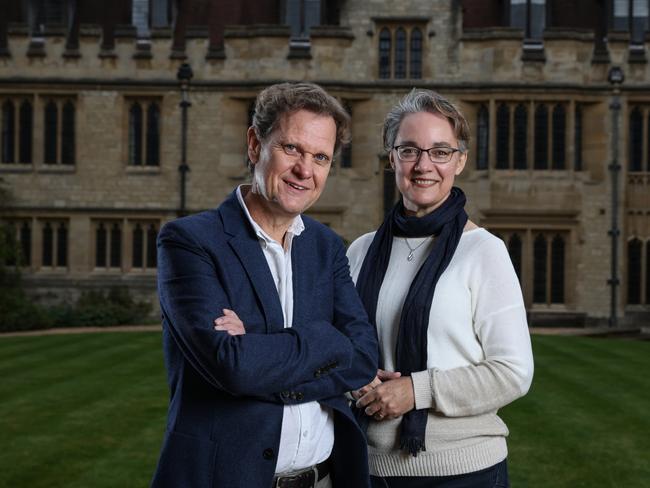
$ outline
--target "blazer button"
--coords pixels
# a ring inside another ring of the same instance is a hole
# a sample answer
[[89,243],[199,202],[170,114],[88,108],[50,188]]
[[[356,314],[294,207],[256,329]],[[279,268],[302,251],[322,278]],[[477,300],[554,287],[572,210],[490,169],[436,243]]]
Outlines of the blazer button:
[[295,396],[296,400],[300,401],[301,400],[302,400],[304,396],[303,393],[299,392],[297,392]]
[[321,376],[322,372],[322,371],[323,370],[319,369],[317,370],[316,370],[314,374],[315,378],[319,378]]
[[281,397],[285,399],[289,397],[290,395],[289,391],[283,391],[280,393]]
[[274,455],[274,451],[270,448],[266,448],[263,452],[263,458],[267,460],[269,460],[273,459]]

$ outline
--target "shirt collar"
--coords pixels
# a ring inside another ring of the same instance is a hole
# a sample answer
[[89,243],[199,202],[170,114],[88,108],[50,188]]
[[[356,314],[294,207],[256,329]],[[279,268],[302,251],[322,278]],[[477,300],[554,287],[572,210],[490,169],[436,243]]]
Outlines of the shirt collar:
[[[239,203],[244,211],[247,218],[254,230],[258,238],[262,239],[266,243],[277,242],[270,237],[252,217],[245,203],[242,191],[242,187],[248,187],[250,192],[250,185],[239,185],[237,188],[236,193]],[[292,221],[287,231],[288,242],[290,242],[292,238],[300,235],[305,228],[304,223],[300,215],[298,215]]]

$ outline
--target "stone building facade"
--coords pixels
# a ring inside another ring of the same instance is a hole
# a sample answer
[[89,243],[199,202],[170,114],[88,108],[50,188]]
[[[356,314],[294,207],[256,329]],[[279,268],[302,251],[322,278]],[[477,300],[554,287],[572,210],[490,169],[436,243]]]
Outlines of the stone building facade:
[[[468,117],[473,134],[467,167],[457,182],[467,193],[470,218],[505,239],[521,282],[532,323],[607,323],[614,309],[618,325],[645,323],[650,315],[650,71],[647,61],[648,5],[638,1],[584,0],[407,0],[396,2],[373,0],[184,0],[125,0],[86,2],[75,0],[22,0],[0,2],[0,103],[1,117],[0,177],[12,196],[9,207],[2,210],[2,219],[12,225],[23,252],[22,267],[27,287],[42,300],[72,299],[82,289],[124,285],[155,300],[155,236],[161,225],[180,214],[214,207],[237,185],[246,181],[245,138],[255,94],[266,85],[283,80],[310,80],[322,85],[343,101],[353,117],[353,141],[334,165],[324,195],[308,213],[326,223],[349,241],[375,228],[397,196],[379,133],[383,117],[396,100],[414,86],[435,89],[454,100]],[[186,62],[194,72],[187,93],[186,200],[181,202],[182,94],[176,71]],[[623,72],[624,82],[608,75]]]

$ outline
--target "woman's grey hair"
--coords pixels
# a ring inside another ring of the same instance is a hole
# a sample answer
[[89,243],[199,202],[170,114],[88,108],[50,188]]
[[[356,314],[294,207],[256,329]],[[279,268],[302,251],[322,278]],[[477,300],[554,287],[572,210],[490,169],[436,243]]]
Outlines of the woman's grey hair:
[[338,100],[329,94],[322,88],[316,84],[305,82],[287,82],[269,86],[258,94],[255,104],[255,110],[252,125],[260,141],[265,141],[276,128],[283,115],[292,113],[303,109],[321,115],[333,117],[336,126],[336,138],[334,156],[338,155],[342,144],[348,144],[351,138],[350,123],[350,116]]
[[467,152],[470,136],[469,126],[465,118],[454,105],[445,98],[434,91],[414,88],[395,105],[386,116],[382,132],[384,148],[388,153],[392,150],[402,121],[405,116],[412,113],[427,112],[442,115],[448,119],[453,129],[458,142],[458,148],[463,152]]

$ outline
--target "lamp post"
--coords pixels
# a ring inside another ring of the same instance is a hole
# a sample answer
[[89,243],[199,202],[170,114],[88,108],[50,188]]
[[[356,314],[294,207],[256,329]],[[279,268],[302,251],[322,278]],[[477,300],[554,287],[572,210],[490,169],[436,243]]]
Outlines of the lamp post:
[[609,327],[616,327],[617,323],[617,288],[619,284],[618,271],[618,242],[620,234],[620,230],[618,226],[618,216],[619,208],[618,201],[619,197],[618,186],[619,186],[618,179],[621,167],[618,161],[619,145],[619,116],[621,107],[620,98],[620,86],[624,80],[624,74],[622,70],[619,66],[612,66],[609,71],[608,76],[608,80],[612,88],[612,99],[609,106],[612,117],[612,160],[609,168],[611,179],[611,227],[608,233],[611,238],[611,276],[608,282],[611,293]]
[[187,214],[186,205],[186,181],[187,173],[190,169],[187,163],[187,131],[188,109],[191,105],[188,95],[190,81],[193,76],[193,71],[188,63],[183,63],[179,68],[177,72],[177,78],[180,83],[181,97],[181,101],[179,105],[181,109],[181,162],[179,166],[180,178],[180,204],[178,212],[180,217]]

